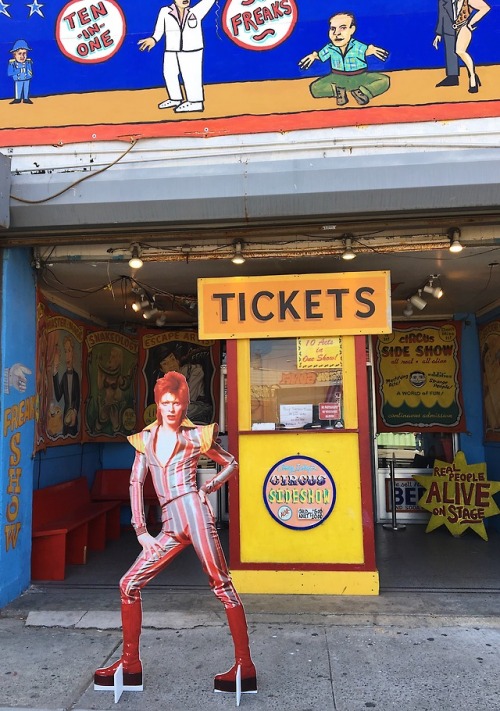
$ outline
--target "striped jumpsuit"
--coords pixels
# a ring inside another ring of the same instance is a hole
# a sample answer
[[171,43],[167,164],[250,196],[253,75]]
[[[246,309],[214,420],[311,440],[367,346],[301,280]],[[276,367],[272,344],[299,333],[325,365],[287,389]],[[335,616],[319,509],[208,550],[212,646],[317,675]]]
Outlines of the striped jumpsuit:
[[158,560],[146,560],[142,552],[120,581],[121,602],[132,603],[141,599],[140,590],[172,561],[185,547],[192,544],[209,579],[210,587],[226,608],[240,606],[241,602],[230,577],[215,525],[213,512],[205,494],[198,491],[196,476],[198,459],[202,453],[224,467],[207,485],[214,492],[239,469],[234,457],[216,443],[218,429],[216,424],[197,426],[185,417],[180,426],[174,450],[168,461],[163,465],[154,453],[159,423],[154,423],[139,433],[127,438],[137,451],[130,477],[130,494],[132,514],[132,524],[138,536],[146,531],[143,496],[143,485],[149,467],[162,512],[162,530],[157,538],[163,550]]

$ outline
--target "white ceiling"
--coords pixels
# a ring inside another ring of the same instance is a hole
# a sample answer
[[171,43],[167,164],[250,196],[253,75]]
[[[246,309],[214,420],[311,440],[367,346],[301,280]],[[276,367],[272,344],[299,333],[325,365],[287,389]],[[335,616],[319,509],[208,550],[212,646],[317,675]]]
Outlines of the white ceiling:
[[[412,251],[382,252],[366,251],[350,261],[341,260],[340,255],[251,257],[241,265],[234,265],[228,255],[216,258],[200,255],[180,261],[159,261],[143,252],[144,266],[136,271],[128,266],[129,250],[113,248],[110,255],[108,245],[95,245],[83,255],[78,245],[64,248],[68,258],[60,261],[53,250],[44,250],[37,271],[40,285],[49,298],[82,316],[89,316],[104,325],[117,325],[125,323],[145,324],[145,320],[130,308],[134,295],[131,288],[143,289],[149,295],[156,294],[158,305],[167,317],[166,325],[196,325],[196,308],[188,308],[194,301],[177,297],[196,295],[197,278],[244,276],[390,270],[392,286],[393,320],[401,319],[406,300],[422,286],[430,275],[437,274],[445,294],[440,300],[426,294],[427,306],[423,311],[415,310],[412,320],[446,317],[456,314],[478,314],[500,302],[500,246],[490,240],[487,245],[467,246],[457,255],[444,248],[429,250],[412,247]],[[154,318],[147,324],[154,326]],[[292,245],[287,254],[293,253]]]

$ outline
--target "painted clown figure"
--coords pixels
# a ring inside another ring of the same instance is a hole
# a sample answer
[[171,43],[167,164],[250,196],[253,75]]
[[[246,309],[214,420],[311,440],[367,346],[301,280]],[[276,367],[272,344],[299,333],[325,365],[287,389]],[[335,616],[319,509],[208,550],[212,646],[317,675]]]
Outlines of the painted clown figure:
[[33,103],[29,97],[29,92],[30,82],[33,76],[33,63],[31,59],[27,57],[27,53],[30,49],[27,43],[23,40],[17,40],[10,51],[13,56],[9,61],[8,66],[8,76],[12,77],[14,84],[14,91],[15,97],[11,104],[25,103],[29,104]]
[[[235,664],[226,672],[214,678],[214,691],[236,692],[237,669],[241,670],[241,692],[257,692],[256,671],[250,655],[247,625],[243,606],[231,580],[215,526],[214,516],[206,496],[218,489],[239,470],[235,458],[216,443],[217,425],[194,425],[186,416],[189,399],[189,389],[184,375],[172,371],[157,380],[154,391],[158,419],[142,431],[127,438],[136,450],[130,481],[132,521],[142,552],[120,581],[123,640],[123,650],[121,658],[109,667],[98,669],[94,675],[94,689],[108,689],[114,686],[114,675],[120,664],[123,668],[123,690],[143,690],[142,667],[139,652],[139,641],[142,624],[141,589],[159,573],[187,546],[193,545],[215,594],[224,605],[235,650]],[[149,534],[146,527],[143,498],[143,484],[149,468],[162,512],[162,531],[155,537]],[[196,482],[197,463],[203,453],[223,468],[199,489]]]

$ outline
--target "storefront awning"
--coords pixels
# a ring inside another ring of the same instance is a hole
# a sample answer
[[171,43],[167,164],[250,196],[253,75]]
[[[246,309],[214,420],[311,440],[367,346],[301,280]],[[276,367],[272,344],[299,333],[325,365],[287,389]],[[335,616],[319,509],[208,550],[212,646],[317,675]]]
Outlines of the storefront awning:
[[[65,228],[90,229],[97,227],[163,225],[170,227],[215,224],[305,220],[376,217],[414,213],[426,214],[441,212],[457,216],[469,212],[498,213],[500,156],[488,149],[440,150],[336,157],[265,160],[253,156],[246,162],[229,159],[212,164],[201,160],[170,164],[166,162],[125,162],[80,183],[81,172],[53,172],[49,175],[26,173],[12,176],[12,194],[23,199],[43,201],[31,205],[11,199],[10,210],[11,228],[16,231],[56,230]],[[72,183],[78,183],[55,198],[50,198]]]

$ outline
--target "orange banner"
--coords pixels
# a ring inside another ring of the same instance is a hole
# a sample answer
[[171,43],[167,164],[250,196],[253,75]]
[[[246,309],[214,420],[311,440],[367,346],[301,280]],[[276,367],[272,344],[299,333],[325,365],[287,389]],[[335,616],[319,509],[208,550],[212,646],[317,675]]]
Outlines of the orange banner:
[[329,336],[390,333],[392,329],[390,302],[390,280],[388,271],[279,276],[239,277],[224,279],[198,279],[199,337],[203,339],[272,338],[281,337]]

